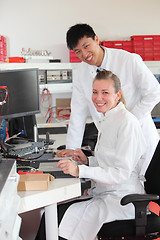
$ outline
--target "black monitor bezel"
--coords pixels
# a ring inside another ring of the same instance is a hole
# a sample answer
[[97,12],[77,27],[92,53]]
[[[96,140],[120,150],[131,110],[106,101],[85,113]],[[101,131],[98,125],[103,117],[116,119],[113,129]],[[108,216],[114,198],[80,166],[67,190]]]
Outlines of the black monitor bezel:
[[0,74],[3,73],[19,72],[19,71],[23,72],[21,71],[33,71],[33,70],[37,72],[37,85],[38,101],[38,107],[39,109],[35,110],[36,111],[22,112],[13,114],[1,115],[0,118],[1,120],[6,119],[10,119],[14,118],[23,117],[31,115],[39,114],[42,111],[40,111],[40,95],[39,80],[39,69],[37,68],[25,68],[21,69],[17,68],[19,69],[15,68],[17,69],[12,69],[0,70]]

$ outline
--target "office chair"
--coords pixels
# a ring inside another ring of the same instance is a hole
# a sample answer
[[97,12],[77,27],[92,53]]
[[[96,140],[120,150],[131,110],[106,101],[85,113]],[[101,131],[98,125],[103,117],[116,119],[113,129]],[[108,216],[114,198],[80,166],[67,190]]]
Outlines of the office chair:
[[129,203],[133,203],[135,208],[135,219],[127,220],[118,220],[108,223],[103,224],[98,234],[98,240],[112,240],[125,239],[129,240],[134,239],[141,239],[139,240],[148,239],[155,239],[160,238],[160,216],[153,213],[149,214],[146,214],[148,205],[150,201],[154,201],[160,205],[160,200],[158,200],[160,195],[160,140],[156,149],[145,175],[146,180],[145,185],[145,189],[147,194],[131,194],[124,196],[121,200],[121,205],[125,205]]

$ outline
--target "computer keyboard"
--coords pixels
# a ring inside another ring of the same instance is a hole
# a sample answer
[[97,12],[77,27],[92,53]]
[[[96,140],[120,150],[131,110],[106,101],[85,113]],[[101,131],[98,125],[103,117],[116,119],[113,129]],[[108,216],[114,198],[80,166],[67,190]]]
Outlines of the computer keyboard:
[[62,171],[43,171],[43,173],[48,173],[56,178],[75,178],[75,177],[69,174],[62,173],[64,172]]
[[28,147],[20,149],[10,149],[6,154],[7,157],[14,158],[22,158],[31,154],[35,152],[35,148],[31,146],[32,147]]
[[19,147],[21,146],[17,147],[19,148],[15,147],[9,149],[5,152],[5,156],[9,158],[23,158],[32,156],[31,157],[33,158],[33,154],[37,155],[38,157],[38,153],[40,156],[42,152],[43,153],[48,147],[47,145],[43,145],[38,147],[35,147],[35,145],[30,144],[23,147]]

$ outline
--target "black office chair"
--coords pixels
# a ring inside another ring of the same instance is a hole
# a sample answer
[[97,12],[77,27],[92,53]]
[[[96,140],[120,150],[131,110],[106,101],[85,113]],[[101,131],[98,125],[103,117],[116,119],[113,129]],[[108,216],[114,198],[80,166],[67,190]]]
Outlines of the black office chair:
[[135,219],[127,220],[119,220],[108,223],[103,224],[98,234],[98,240],[107,240],[130,239],[155,239],[160,238],[160,216],[153,213],[149,214],[146,214],[147,210],[146,210],[148,205],[150,201],[154,201],[160,205],[160,199],[159,201],[160,191],[160,142],[159,142],[156,149],[145,175],[146,180],[145,185],[145,189],[147,194],[143,195],[144,194],[131,194],[126,196],[122,198],[121,202],[122,206],[132,202],[135,207]]

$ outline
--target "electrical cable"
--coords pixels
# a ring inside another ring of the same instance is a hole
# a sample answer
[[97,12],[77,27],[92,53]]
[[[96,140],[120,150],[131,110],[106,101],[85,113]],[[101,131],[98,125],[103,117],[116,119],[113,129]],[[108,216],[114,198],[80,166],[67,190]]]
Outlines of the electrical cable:
[[45,88],[42,90],[41,99],[41,103],[42,107],[45,100],[46,96],[48,100],[48,107],[47,111],[45,115],[45,118],[47,118],[46,120],[46,124],[48,122],[50,123],[53,116],[53,112],[54,113],[56,112],[52,110],[56,107],[52,107],[51,104],[51,95],[49,90],[47,89],[49,88]]

